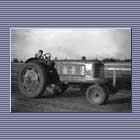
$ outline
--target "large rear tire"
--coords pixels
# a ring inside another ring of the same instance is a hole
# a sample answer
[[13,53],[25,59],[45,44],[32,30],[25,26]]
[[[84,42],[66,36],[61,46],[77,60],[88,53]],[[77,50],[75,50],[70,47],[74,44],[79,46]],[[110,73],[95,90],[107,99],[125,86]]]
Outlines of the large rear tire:
[[25,63],[23,67],[19,72],[18,77],[18,85],[20,92],[21,93],[27,97],[37,97],[42,94],[45,88],[46,82],[45,69],[41,64],[33,63]]
[[86,93],[86,97],[88,101],[92,104],[96,104],[101,105],[103,104],[107,101],[108,97],[108,93],[106,93],[106,91],[105,87],[100,87],[102,86],[96,84],[91,86],[87,89]]

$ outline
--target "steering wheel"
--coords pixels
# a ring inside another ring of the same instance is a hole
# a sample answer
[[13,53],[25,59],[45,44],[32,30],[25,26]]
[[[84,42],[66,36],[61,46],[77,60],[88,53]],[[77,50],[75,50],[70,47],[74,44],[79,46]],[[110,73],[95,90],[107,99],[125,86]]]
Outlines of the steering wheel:
[[46,60],[51,59],[51,53],[47,53],[43,54],[44,59],[48,59]]

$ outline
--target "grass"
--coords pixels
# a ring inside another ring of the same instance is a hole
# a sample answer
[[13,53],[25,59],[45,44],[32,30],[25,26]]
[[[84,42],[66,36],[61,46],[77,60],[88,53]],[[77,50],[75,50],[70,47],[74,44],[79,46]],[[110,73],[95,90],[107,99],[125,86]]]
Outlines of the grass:
[[130,91],[126,90],[122,90],[118,92],[114,96],[110,96],[109,101],[104,105],[95,105],[89,104],[87,100],[86,101],[85,96],[81,96],[79,91],[70,90],[66,92],[65,91],[65,95],[58,96],[53,98],[53,97],[48,98],[46,97],[42,97],[33,99],[29,99],[24,97],[18,92],[17,93],[16,108],[16,112],[131,112],[131,96]]

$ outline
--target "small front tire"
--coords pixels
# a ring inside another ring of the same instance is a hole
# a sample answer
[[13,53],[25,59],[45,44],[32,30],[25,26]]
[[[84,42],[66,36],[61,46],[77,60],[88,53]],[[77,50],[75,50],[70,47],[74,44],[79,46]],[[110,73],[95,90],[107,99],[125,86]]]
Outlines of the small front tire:
[[101,105],[105,103],[108,98],[108,94],[106,92],[105,88],[100,86],[100,85],[95,84],[95,85],[90,86],[87,90],[86,93],[86,97],[88,101],[92,104],[96,104]]

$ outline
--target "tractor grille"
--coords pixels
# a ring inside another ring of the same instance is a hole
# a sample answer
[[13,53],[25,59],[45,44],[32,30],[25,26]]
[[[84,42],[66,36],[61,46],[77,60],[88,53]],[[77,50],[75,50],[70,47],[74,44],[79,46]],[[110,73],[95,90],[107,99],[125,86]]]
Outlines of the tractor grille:
[[104,73],[104,67],[102,66],[105,66],[101,63],[95,63],[94,66],[95,70],[94,68],[94,77],[96,78],[103,77]]

